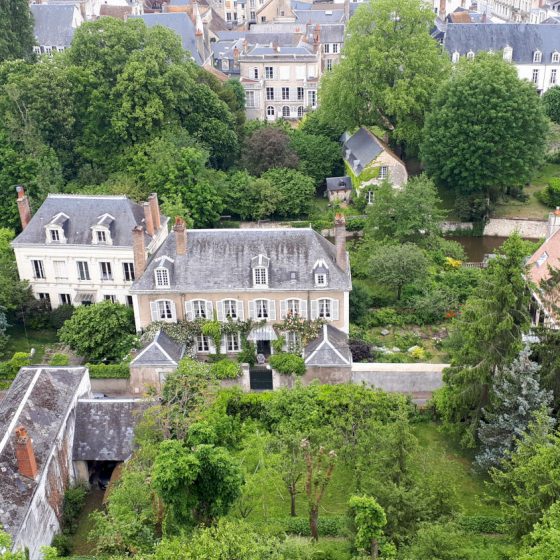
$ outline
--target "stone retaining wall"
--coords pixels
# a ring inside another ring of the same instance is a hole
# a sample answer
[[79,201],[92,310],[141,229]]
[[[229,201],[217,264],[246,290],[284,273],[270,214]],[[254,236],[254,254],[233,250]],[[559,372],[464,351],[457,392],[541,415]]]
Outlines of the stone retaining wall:
[[536,239],[545,238],[547,235],[547,230],[548,222],[544,220],[512,219],[499,219],[495,218],[489,220],[484,228],[483,235],[488,236],[509,237],[515,230],[524,238]]

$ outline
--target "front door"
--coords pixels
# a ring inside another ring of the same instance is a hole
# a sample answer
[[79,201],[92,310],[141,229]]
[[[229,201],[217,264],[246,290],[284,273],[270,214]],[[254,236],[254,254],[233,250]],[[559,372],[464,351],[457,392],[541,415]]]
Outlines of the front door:
[[257,354],[261,354],[265,356],[265,357],[269,357],[271,353],[271,344],[270,340],[258,340],[257,343]]

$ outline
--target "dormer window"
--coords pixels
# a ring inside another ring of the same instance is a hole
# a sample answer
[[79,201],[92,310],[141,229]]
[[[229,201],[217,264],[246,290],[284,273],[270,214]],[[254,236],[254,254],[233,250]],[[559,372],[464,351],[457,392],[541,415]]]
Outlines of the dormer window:
[[251,262],[252,271],[253,279],[253,287],[268,287],[269,281],[269,267],[270,259],[264,255],[261,254],[253,258]]
[[560,52],[556,51],[552,53],[551,62],[556,64],[560,62]]
[[455,51],[452,55],[452,63],[457,63],[459,61],[460,55],[458,51]]
[[57,229],[51,229],[49,230],[50,238],[51,242],[60,242],[60,231]]
[[64,213],[60,212],[51,219],[46,226],[46,243],[66,243],[65,230],[66,224],[68,220],[68,216]]
[[107,235],[106,231],[101,230],[97,230],[99,231],[96,231],[97,241],[98,243],[102,243],[103,244],[107,242]]
[[315,263],[313,271],[314,275],[314,283],[316,287],[326,287],[328,284],[328,267],[324,260],[320,259]]
[[541,63],[542,57],[542,52],[538,50],[535,50],[533,56],[533,63]]
[[318,287],[326,287],[327,285],[327,277],[326,273],[322,272],[315,274],[315,285]]
[[155,278],[156,287],[161,288],[168,288],[170,285],[169,272],[167,268],[163,267],[157,267],[154,272]]
[[512,60],[512,55],[513,51],[511,47],[510,46],[506,46],[503,51],[503,59],[508,62],[511,62]]
[[466,56],[467,60],[473,60],[475,56],[475,54],[472,50],[468,52]]

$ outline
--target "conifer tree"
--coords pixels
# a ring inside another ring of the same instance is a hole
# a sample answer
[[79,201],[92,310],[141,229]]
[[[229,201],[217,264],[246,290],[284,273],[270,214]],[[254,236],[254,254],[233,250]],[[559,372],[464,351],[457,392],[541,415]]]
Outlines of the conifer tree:
[[541,388],[539,374],[540,366],[530,359],[531,350],[527,346],[509,367],[503,368],[494,380],[492,405],[483,410],[483,417],[478,432],[478,436],[482,446],[480,453],[476,456],[476,465],[483,470],[488,470],[492,467],[499,467],[502,460],[508,452],[514,449],[516,442],[526,430],[531,419],[536,411],[549,406],[552,400],[551,391]]

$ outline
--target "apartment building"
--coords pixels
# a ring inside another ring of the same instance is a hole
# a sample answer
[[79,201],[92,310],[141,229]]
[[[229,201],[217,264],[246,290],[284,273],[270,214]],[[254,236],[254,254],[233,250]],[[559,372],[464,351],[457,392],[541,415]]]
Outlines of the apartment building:
[[148,257],[156,251],[168,235],[168,219],[160,214],[157,194],[152,194],[147,202],[140,205],[123,196],[97,196],[50,194],[32,217],[29,201],[22,187],[18,187],[18,205],[23,231],[12,242],[20,278],[29,282],[36,298],[48,301],[53,308],[62,304],[85,305],[106,300],[132,305],[130,289],[135,278],[142,274]]

